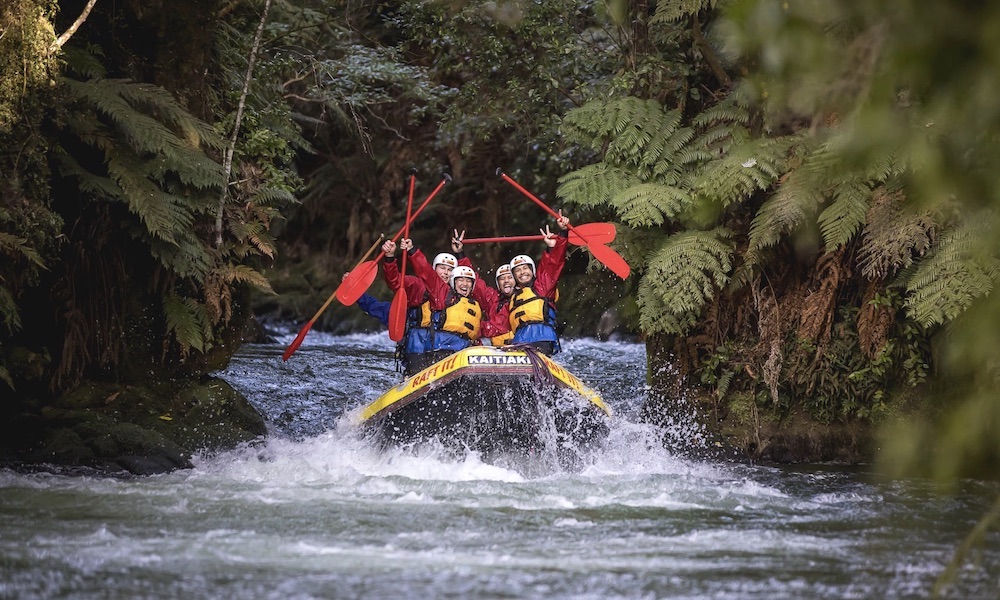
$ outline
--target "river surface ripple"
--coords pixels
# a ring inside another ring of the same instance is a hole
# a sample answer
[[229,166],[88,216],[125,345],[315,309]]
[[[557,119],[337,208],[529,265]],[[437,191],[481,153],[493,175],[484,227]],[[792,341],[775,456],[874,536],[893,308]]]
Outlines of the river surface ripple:
[[[313,332],[286,364],[279,358],[291,335],[274,344],[246,346],[220,375],[245,394],[267,418],[272,436],[263,444],[217,455],[195,457],[193,469],[145,478],[121,479],[76,474],[0,472],[0,598],[712,598],[926,598],[961,542],[1000,492],[996,483],[968,481],[947,495],[923,481],[883,481],[861,470],[818,466],[786,469],[684,458],[661,447],[661,433],[635,422],[644,396],[645,353],[641,344],[571,340],[558,360],[601,394],[619,417],[606,447],[587,456],[579,470],[507,468],[482,462],[475,454],[457,459],[433,451],[378,453],[350,428],[351,416],[398,380],[386,334],[333,337]],[[995,530],[974,550],[942,598],[1000,598],[1000,537]],[[699,430],[679,419],[670,438],[701,441]]]

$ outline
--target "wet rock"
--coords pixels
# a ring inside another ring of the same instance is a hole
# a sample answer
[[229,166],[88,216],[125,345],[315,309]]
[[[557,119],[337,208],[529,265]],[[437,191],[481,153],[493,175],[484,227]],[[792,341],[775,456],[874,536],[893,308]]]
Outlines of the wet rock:
[[[126,472],[138,475],[146,475],[193,467],[190,458],[196,453],[214,453],[260,440],[268,433],[263,418],[247,400],[221,379],[207,378],[202,381],[152,382],[141,386],[88,382],[33,415],[18,417],[33,426],[36,435],[22,437],[16,445],[0,439],[1,454],[8,463],[48,464],[88,467],[104,472]],[[5,429],[17,429],[18,423],[16,419]]]

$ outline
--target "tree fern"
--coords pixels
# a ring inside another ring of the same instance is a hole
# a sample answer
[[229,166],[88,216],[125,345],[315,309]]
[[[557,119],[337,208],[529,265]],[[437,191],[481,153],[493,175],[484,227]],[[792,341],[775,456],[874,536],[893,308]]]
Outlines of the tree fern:
[[[68,152],[58,154],[60,170],[66,175],[77,177],[82,190],[91,192],[104,199],[124,202],[138,218],[152,238],[178,244],[177,237],[191,227],[198,204],[197,194],[222,186],[221,167],[205,154],[206,149],[217,148],[220,142],[210,126],[191,116],[165,91],[154,86],[118,80],[77,81],[67,78],[64,83],[80,105],[76,109],[81,116],[67,121],[69,131],[84,143],[102,151],[104,172],[83,168],[81,162]],[[107,119],[97,119],[93,115],[104,115]]]
[[638,300],[640,311],[640,324],[645,332],[682,333],[695,322],[703,307],[715,297],[716,291],[727,284],[732,266],[733,247],[724,228],[706,232],[689,231],[671,236],[650,256],[646,273],[639,285]]
[[617,137],[624,134],[624,139],[618,143],[617,154],[629,154],[629,150],[640,147],[641,131],[650,131],[643,125],[650,121],[660,124],[664,117],[662,107],[654,100],[636,98],[632,96],[604,101],[591,101],[581,107],[569,111],[563,119],[562,131],[567,140],[589,146],[596,151],[603,151],[606,144],[611,143]]
[[942,324],[955,318],[963,312],[978,298],[984,297],[991,292],[1000,273],[1000,259],[990,251],[993,247],[991,236],[996,227],[996,215],[989,213],[979,215],[979,219],[967,221],[942,236],[940,242],[930,255],[918,264],[906,283],[907,295],[905,305],[908,315],[923,325]]

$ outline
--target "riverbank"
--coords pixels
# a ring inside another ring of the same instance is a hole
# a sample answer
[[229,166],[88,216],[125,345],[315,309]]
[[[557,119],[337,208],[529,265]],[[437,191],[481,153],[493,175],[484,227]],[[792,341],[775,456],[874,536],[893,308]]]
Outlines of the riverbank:
[[223,379],[208,377],[198,381],[175,381],[134,385],[87,382],[51,403],[42,406],[39,402],[4,403],[0,417],[0,462],[7,467],[37,469],[47,466],[80,467],[112,475],[148,475],[192,467],[191,458],[196,453],[214,453],[261,441],[268,432],[263,417],[246,398]]

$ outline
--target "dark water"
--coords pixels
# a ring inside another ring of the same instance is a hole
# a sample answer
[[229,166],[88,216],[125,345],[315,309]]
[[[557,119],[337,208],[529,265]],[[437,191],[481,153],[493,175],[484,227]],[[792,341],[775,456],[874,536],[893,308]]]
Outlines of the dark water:
[[[133,480],[0,471],[0,598],[734,598],[926,598],[963,539],[1000,493],[997,484],[968,481],[954,494],[942,494],[925,481],[882,481],[862,471],[820,467],[782,469],[686,459],[661,448],[661,433],[634,422],[644,395],[645,355],[640,344],[572,341],[558,360],[603,395],[619,417],[606,447],[587,456],[582,470],[534,472],[485,464],[475,454],[457,460],[428,449],[419,453],[377,452],[354,431],[351,418],[361,406],[397,380],[386,335],[331,337],[314,333],[287,364],[279,360],[284,345],[247,346],[222,375],[251,399],[269,419],[273,436],[264,446],[196,459],[193,470]],[[1000,598],[1000,534],[992,531],[972,553],[943,598]],[[701,434],[679,417],[670,437],[701,442]]]

